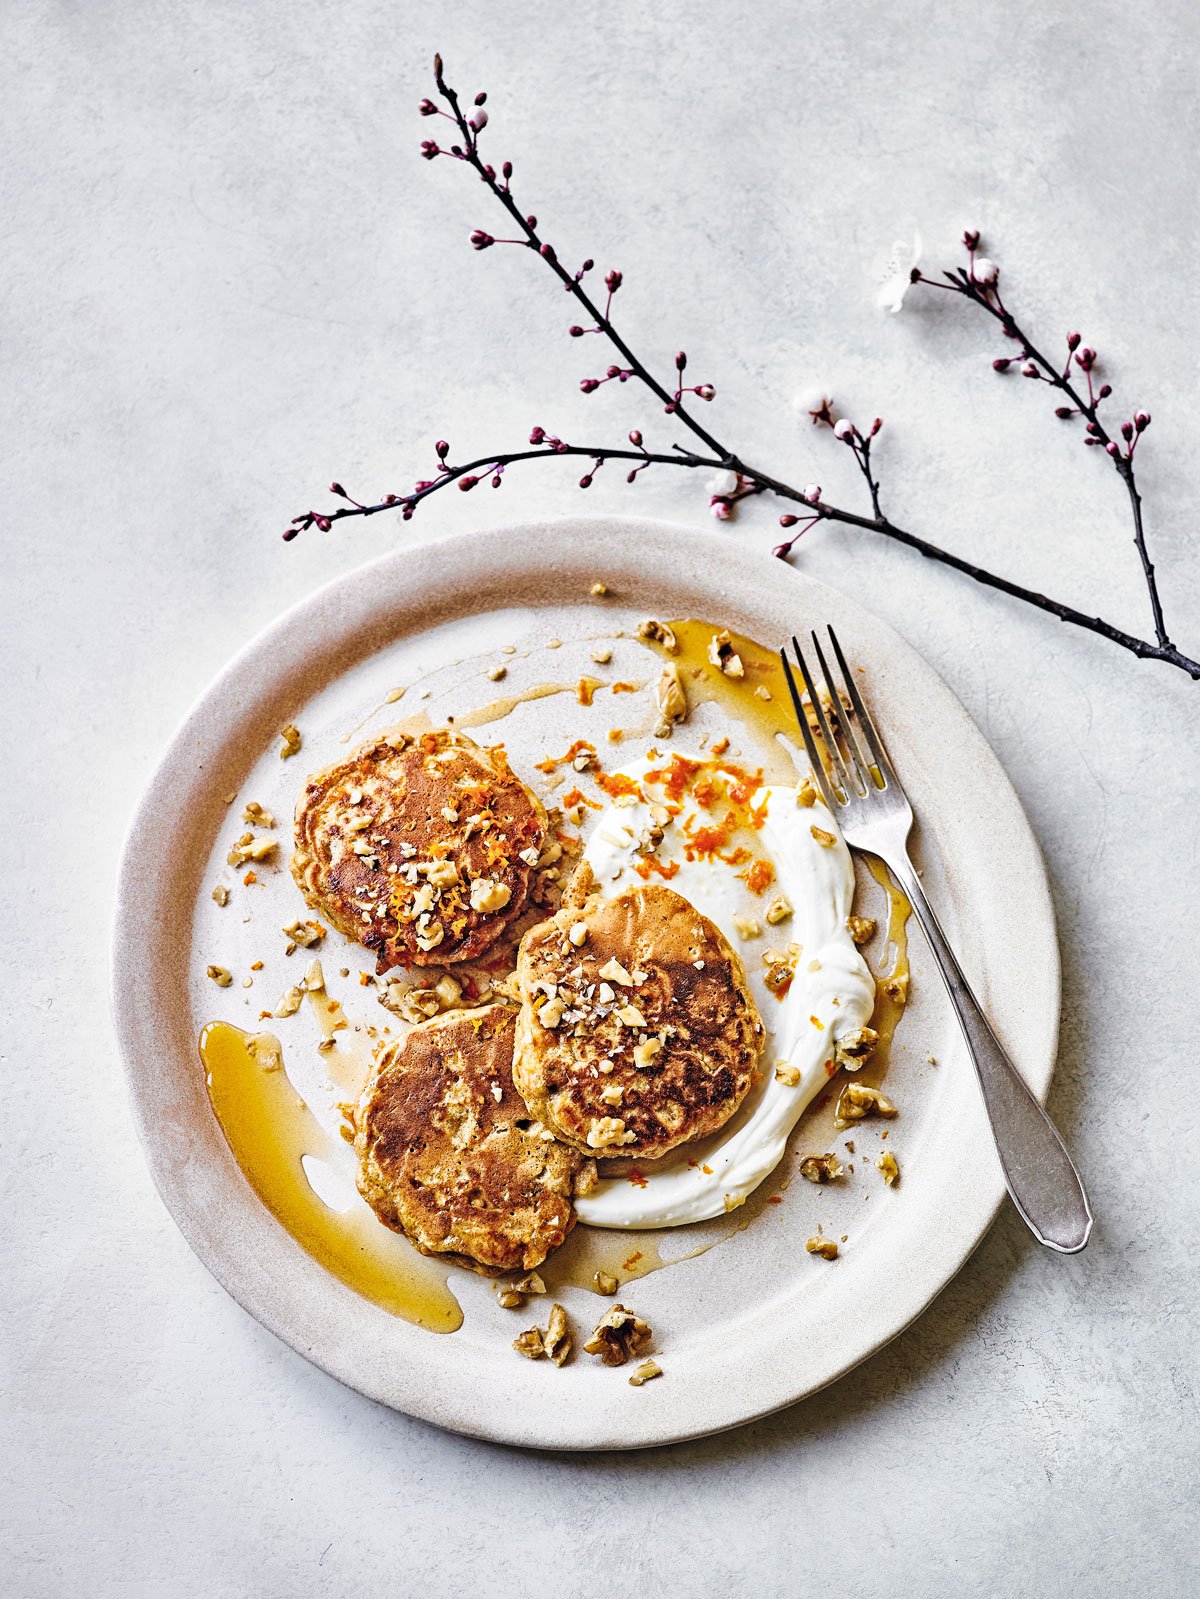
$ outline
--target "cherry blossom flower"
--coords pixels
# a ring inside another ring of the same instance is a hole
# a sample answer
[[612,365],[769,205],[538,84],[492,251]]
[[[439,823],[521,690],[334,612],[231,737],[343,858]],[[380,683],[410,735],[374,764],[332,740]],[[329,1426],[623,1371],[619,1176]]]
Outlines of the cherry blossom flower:
[[876,296],[876,303],[881,307],[895,313],[901,310],[905,296],[913,282],[912,273],[918,269],[922,250],[922,241],[918,230],[914,229],[910,244],[899,241],[893,244],[885,269],[883,279]]

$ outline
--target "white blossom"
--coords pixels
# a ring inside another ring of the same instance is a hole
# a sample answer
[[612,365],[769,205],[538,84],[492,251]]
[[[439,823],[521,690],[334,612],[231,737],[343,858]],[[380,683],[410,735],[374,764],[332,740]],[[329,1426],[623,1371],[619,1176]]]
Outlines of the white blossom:
[[828,388],[820,384],[811,384],[797,393],[792,402],[796,410],[810,419],[813,424],[821,424],[832,425],[834,400]]
[[895,313],[900,311],[906,294],[911,286],[911,272],[919,266],[922,249],[920,233],[914,228],[911,243],[906,243],[899,241],[893,244],[875,302],[881,307]]

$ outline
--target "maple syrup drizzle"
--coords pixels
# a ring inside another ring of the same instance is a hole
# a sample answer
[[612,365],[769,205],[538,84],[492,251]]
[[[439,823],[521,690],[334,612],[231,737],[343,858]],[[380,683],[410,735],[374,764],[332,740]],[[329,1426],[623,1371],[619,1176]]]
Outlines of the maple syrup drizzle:
[[348,1287],[394,1315],[434,1332],[454,1332],[462,1323],[462,1312],[447,1283],[447,1267],[420,1255],[405,1239],[384,1227],[356,1195],[350,1208],[337,1212],[317,1196],[303,1169],[305,1155],[332,1164],[337,1148],[291,1083],[282,1065],[282,1046],[270,1033],[251,1034],[226,1022],[214,1022],[205,1027],[198,1042],[210,1101],[233,1154],[258,1197],[296,1242],[315,1260]]

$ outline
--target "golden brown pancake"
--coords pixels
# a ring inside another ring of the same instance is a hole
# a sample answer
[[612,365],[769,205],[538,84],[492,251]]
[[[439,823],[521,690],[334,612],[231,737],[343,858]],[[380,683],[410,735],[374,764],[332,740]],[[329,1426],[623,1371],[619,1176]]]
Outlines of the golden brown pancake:
[[677,892],[662,885],[632,887],[613,899],[590,898],[582,906],[569,904],[524,935],[517,960],[521,1003],[514,1053],[514,1081],[533,1114],[565,1141],[591,1154],[656,1159],[685,1142],[716,1132],[734,1113],[752,1083],[764,1030],[740,960],[718,928]]
[[561,1244],[574,1225],[573,1196],[578,1179],[594,1180],[594,1167],[535,1123],[513,1085],[511,1066],[515,1013],[501,1005],[451,1013],[423,1024],[380,1050],[354,1112],[359,1191],[386,1225],[407,1235],[422,1253],[449,1257],[485,1275],[531,1269]]
[[442,730],[418,735],[396,732],[364,744],[345,760],[310,777],[297,807],[292,872],[308,903],[348,937],[376,953],[380,974],[396,964],[441,965],[476,959],[524,909],[548,825],[542,802],[509,770],[502,746],[484,750],[462,734]]

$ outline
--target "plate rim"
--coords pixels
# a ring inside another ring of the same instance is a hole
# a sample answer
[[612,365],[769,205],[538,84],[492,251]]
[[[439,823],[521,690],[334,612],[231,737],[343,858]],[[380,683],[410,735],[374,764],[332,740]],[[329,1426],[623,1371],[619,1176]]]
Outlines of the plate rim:
[[[192,759],[198,727],[243,673],[307,618],[385,573],[400,580],[469,542],[476,570],[498,561],[501,547],[538,538],[553,540],[598,533],[671,543],[676,558],[685,544],[759,578],[781,581],[781,563],[756,547],[734,543],[731,538],[662,519],[634,516],[590,515],[497,523],[470,534],[460,532],[400,547],[338,575],[292,605],[245,643],[193,701],[145,784],[122,843],[111,932],[110,1006],[135,1127],[158,1196],[196,1255],[239,1305],[284,1343],[341,1382],[394,1409],[463,1435],[520,1446],[569,1451],[648,1448],[705,1436],[758,1420],[816,1393],[883,1348],[917,1319],[960,1271],[985,1236],[1006,1196],[998,1163],[983,1174],[969,1204],[970,1221],[959,1218],[953,1262],[933,1273],[929,1287],[915,1296],[886,1332],[834,1359],[820,1377],[788,1391],[774,1390],[762,1403],[683,1422],[687,1396],[677,1395],[678,1412],[669,1426],[627,1437],[593,1432],[585,1424],[549,1438],[543,1430],[488,1424],[470,1413],[448,1415],[415,1391],[401,1400],[370,1385],[353,1372],[339,1349],[304,1343],[269,1300],[199,1230],[180,1181],[180,1170],[150,1122],[139,1079],[139,1052],[146,1043],[145,1019],[137,1004],[133,965],[137,957],[136,910],[146,866],[136,846],[181,760]],[[934,681],[978,745],[978,752],[1025,849],[1020,886],[1037,900],[1030,913],[1045,935],[1048,1031],[1037,1062],[1021,1062],[1031,1088],[1043,1102],[1053,1077],[1061,1012],[1061,961],[1052,896],[1041,850],[1021,801],[997,756],[950,686],[904,637],[854,597],[790,566],[785,581],[817,598],[826,593],[886,636],[887,645]],[[299,1248],[282,1227],[261,1207],[284,1247]],[[605,565],[605,554],[591,558],[594,569]]]

